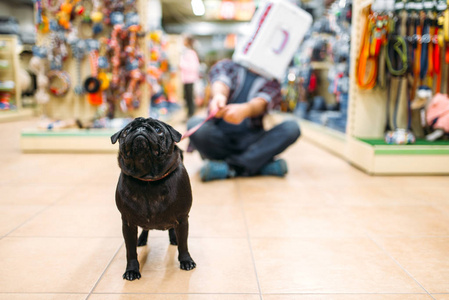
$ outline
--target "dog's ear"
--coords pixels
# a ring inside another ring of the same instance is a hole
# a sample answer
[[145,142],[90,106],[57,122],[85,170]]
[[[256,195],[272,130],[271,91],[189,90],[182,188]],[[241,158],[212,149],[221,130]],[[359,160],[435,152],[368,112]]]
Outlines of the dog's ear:
[[119,131],[118,132],[111,136],[111,140],[112,144],[115,144],[119,138],[123,130],[123,129]]
[[171,136],[174,141],[175,142],[179,142],[181,139],[182,135],[176,130],[171,126],[165,123],[164,125],[165,125],[169,132]]

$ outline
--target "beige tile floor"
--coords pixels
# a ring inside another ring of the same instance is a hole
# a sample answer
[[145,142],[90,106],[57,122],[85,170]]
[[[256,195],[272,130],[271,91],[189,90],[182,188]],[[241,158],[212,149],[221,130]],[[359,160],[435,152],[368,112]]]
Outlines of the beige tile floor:
[[120,218],[114,202],[114,191],[119,171],[114,154],[21,154],[19,147],[19,131],[33,123],[29,121],[0,124],[0,299],[169,299],[218,300],[369,299],[449,299],[449,177],[370,177],[303,139],[299,141],[282,155],[289,163],[290,172],[285,179],[267,177],[238,179],[203,184],[197,176],[202,162],[197,154],[185,154],[185,162],[192,180],[194,199],[190,220],[190,251],[199,266],[189,273],[178,268],[177,249],[169,244],[166,232],[151,232],[148,246],[139,249],[142,279],[132,282],[124,281],[121,277],[125,267],[125,253]]

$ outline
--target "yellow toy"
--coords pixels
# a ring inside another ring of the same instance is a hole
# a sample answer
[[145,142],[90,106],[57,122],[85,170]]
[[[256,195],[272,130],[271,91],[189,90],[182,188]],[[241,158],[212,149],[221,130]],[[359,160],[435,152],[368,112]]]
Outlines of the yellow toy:
[[58,24],[65,29],[69,29],[70,27],[70,19],[73,8],[73,5],[69,2],[71,1],[67,0],[65,3],[61,4],[60,9],[60,10],[56,15],[56,16],[58,20]]

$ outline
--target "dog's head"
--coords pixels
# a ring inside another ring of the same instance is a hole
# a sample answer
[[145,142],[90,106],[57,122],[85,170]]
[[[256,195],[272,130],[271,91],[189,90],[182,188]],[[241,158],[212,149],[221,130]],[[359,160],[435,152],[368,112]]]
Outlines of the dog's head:
[[176,168],[180,161],[180,156],[179,151],[175,151],[176,147],[175,142],[179,142],[181,138],[181,134],[169,125],[161,121],[150,118],[137,118],[112,136],[111,136],[112,145],[119,141],[119,149],[118,162],[122,172],[127,175],[142,179],[151,180],[159,177]]

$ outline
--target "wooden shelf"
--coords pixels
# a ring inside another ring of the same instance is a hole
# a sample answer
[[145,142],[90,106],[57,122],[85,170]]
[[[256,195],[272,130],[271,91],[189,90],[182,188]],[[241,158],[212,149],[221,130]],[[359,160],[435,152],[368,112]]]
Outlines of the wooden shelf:
[[7,122],[16,121],[28,118],[33,116],[34,114],[34,110],[32,109],[22,109],[20,110],[10,110],[0,111],[0,122]]
[[26,129],[22,130],[20,141],[21,145],[21,150],[26,153],[117,153],[118,149],[118,144],[113,145],[111,142],[110,137],[119,130],[111,129],[71,129],[49,130],[37,129]]
[[6,92],[11,94],[12,102],[16,108],[11,110],[0,111],[0,122],[6,122],[20,120],[34,115],[34,111],[31,109],[24,109],[22,106],[22,94],[19,75],[19,56],[17,51],[18,45],[17,37],[14,35],[0,35],[0,42],[6,46],[0,48],[0,57],[3,62],[8,61],[8,67],[2,66],[0,68],[0,81],[10,81],[14,82],[14,87],[10,88],[0,88],[0,92]]
[[353,138],[348,139],[347,155],[348,161],[357,167],[372,175],[444,175],[449,174],[449,145],[372,145],[359,139]]
[[300,125],[303,138],[340,157],[356,167],[371,175],[445,175],[449,174],[449,144],[443,143],[439,143],[424,145],[415,144],[411,145],[391,145],[371,143],[361,139],[349,137],[345,134],[340,132],[312,122],[304,120],[299,120]]

